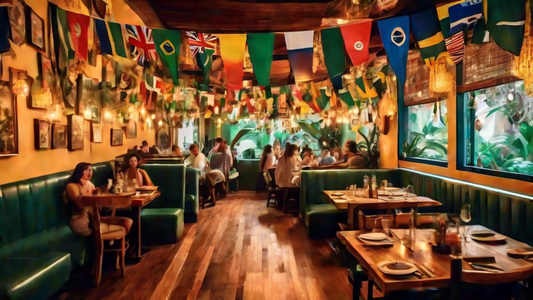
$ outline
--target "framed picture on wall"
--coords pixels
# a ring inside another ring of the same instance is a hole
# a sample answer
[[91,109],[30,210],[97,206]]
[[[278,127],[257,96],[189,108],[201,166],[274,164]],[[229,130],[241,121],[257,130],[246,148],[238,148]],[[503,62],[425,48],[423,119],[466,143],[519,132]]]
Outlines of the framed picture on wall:
[[38,53],[38,62],[39,74],[41,77],[41,81],[35,81],[34,84],[41,85],[37,93],[32,93],[31,97],[27,101],[28,108],[33,109],[48,109],[52,106],[53,100],[53,89],[52,83],[56,84],[55,83],[55,74],[52,68],[51,60],[46,57],[46,54],[42,53]]
[[84,118],[80,116],[76,115],[68,115],[68,149],[71,151],[79,150],[83,150],[84,146]]
[[125,130],[126,136],[126,138],[136,138],[137,136],[137,123],[132,117],[128,122],[126,126],[126,132]]
[[23,1],[15,0],[12,6],[8,8],[8,12],[11,31],[10,32],[10,39],[18,46],[22,45],[25,41],[26,33],[26,14],[25,12],[26,8]]
[[27,75],[27,71],[15,69],[13,68],[9,68],[11,77],[11,84],[13,93],[23,95],[25,95],[26,100],[29,108],[31,108],[32,102],[33,102],[33,98],[31,94],[31,88],[33,83],[33,79]]
[[102,143],[103,139],[103,125],[99,124],[91,124],[91,142],[96,143]]
[[88,77],[81,75],[78,79],[77,87],[78,86],[76,106],[76,114],[83,116],[86,119],[95,121],[96,123],[100,123],[100,110],[102,106],[101,101],[99,85],[98,81]]
[[35,149],[37,150],[46,149],[50,149],[51,147],[50,127],[50,123],[49,122],[44,120],[34,119],[34,127]]
[[16,95],[12,95],[12,84],[13,80],[11,72],[10,82],[0,81],[0,157],[11,156],[17,155],[19,150],[18,147],[18,137],[17,114]]
[[31,7],[26,7],[26,26],[27,44],[34,48],[38,51],[42,52],[46,52],[45,43],[45,24],[43,19],[35,13]]
[[52,149],[63,148],[67,148],[67,142],[68,138],[67,131],[67,126],[62,124],[54,123],[52,125]]
[[111,129],[110,137],[111,141],[111,146],[121,146],[123,145],[124,135],[124,130],[122,129]]

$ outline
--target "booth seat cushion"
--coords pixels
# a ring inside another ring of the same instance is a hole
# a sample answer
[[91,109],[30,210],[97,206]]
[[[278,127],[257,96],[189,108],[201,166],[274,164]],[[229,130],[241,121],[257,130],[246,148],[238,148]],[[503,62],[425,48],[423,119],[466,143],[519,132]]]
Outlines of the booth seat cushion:
[[185,179],[186,183],[185,188],[185,207],[184,211],[185,219],[185,223],[197,222],[197,218],[199,211],[199,187],[200,171],[194,168],[187,167],[185,173]]
[[0,259],[0,299],[11,299],[9,300],[22,299],[26,300],[35,299],[47,299],[68,282],[71,269],[71,263],[70,254],[61,252],[50,252],[34,256],[29,256],[19,255],[8,258]]
[[310,238],[315,239],[330,237],[332,232],[335,233],[338,229],[338,223],[346,223],[347,214],[345,210],[339,210],[332,204],[307,204],[304,209],[305,212],[302,218],[309,234]]
[[185,204],[184,219],[185,223],[196,223],[198,218],[198,208],[199,204],[198,195],[186,194],[185,197]]
[[184,227],[184,211],[179,208],[150,208],[146,209],[143,209],[141,213],[141,224],[143,239],[151,244],[162,243],[162,244],[171,243],[176,243],[183,233]]
[[145,170],[151,179],[154,185],[158,186],[158,190],[160,191],[161,195],[149,204],[148,203],[147,208],[178,208],[185,209],[185,166],[178,164],[147,164],[140,167]]

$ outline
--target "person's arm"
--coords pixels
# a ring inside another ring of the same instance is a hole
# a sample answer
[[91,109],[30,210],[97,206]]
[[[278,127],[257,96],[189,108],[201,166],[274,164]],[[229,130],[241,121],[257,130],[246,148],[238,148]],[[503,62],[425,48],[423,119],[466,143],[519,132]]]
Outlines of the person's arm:
[[154,186],[154,185],[146,171],[142,169],[137,170],[141,173],[143,180],[144,185],[147,186]]
[[137,182],[138,185],[140,186],[144,185],[143,182],[143,178],[140,171],[137,169],[135,173],[135,178]]
[[82,207],[83,207],[82,199],[82,195],[80,189],[78,185],[73,183],[69,183],[66,187],[66,194],[68,199],[75,202],[77,206]]

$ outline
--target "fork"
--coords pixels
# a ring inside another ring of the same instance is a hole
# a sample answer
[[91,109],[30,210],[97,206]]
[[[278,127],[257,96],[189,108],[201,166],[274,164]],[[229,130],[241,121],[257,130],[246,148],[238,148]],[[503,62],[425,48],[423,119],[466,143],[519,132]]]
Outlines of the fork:
[[417,268],[419,272],[425,275],[430,278],[435,278],[436,276],[426,268],[424,267],[423,269],[420,264],[415,263],[411,256],[409,258],[410,262]]

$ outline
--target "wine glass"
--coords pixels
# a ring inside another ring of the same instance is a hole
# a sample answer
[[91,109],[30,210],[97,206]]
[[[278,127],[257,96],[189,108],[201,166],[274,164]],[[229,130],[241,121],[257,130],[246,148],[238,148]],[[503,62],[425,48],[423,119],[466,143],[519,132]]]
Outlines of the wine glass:
[[[470,204],[464,204],[461,209],[460,218],[463,223],[469,223],[471,220],[472,219],[471,214]],[[469,228],[467,227],[465,227],[464,234],[464,238],[465,244],[467,241],[467,236]]]

